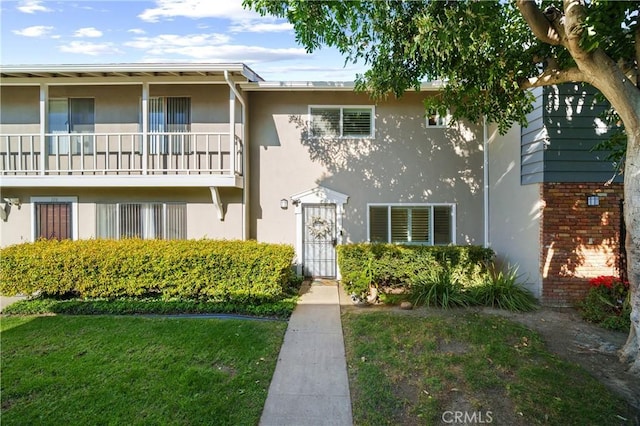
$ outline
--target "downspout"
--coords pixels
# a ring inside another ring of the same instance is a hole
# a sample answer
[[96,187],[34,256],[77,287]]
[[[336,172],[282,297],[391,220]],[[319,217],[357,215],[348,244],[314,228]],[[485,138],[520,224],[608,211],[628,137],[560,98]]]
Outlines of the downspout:
[[486,116],[483,119],[483,192],[483,213],[484,221],[483,225],[484,241],[484,247],[486,248],[490,247],[490,238],[489,231],[490,233],[489,218],[490,211],[489,204],[489,163],[488,134]]
[[225,80],[232,91],[241,104],[241,111],[242,115],[241,130],[243,146],[242,167],[243,178],[242,199],[242,239],[247,240],[248,221],[249,217],[248,213],[249,197],[249,158],[248,160],[249,150],[248,138],[246,132],[246,103],[244,98],[237,89],[234,82],[230,78],[228,71],[224,69],[224,76]]

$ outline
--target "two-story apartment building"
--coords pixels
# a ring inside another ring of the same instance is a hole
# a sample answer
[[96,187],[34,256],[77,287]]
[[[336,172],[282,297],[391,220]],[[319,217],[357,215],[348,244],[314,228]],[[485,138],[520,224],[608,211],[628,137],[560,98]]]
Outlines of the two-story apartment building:
[[4,218],[0,223],[0,242],[2,246],[44,238],[203,238],[250,239],[295,245],[297,267],[306,275],[333,277],[337,275],[335,245],[350,242],[375,241],[416,244],[465,244],[492,245],[502,261],[520,264],[531,290],[540,297],[543,292],[543,182],[524,182],[522,170],[527,163],[523,149],[526,132],[516,126],[504,137],[486,123],[450,125],[446,117],[425,116],[423,99],[438,92],[439,84],[424,84],[421,91],[375,103],[366,93],[355,93],[351,83],[266,82],[244,64],[120,64],[116,65],[4,66],[0,72],[0,173]]

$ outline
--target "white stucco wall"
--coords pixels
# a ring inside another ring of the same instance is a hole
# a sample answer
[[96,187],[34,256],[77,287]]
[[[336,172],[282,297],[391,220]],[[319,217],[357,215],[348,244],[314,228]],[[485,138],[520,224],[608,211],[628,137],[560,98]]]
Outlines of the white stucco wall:
[[540,270],[540,242],[541,210],[540,189],[538,184],[520,185],[520,125],[514,125],[506,135],[500,135],[494,125],[489,127],[489,187],[490,247],[496,252],[498,262],[505,266],[509,264],[518,266],[518,271],[527,288],[537,297],[541,297],[542,281]]
[[[183,202],[187,204],[187,238],[192,239],[206,238],[225,239],[242,239],[242,218],[241,189],[221,189],[221,195],[225,212],[224,221],[219,220],[211,199],[211,194],[209,188],[71,188],[29,189],[3,188],[2,197],[19,198],[22,202],[20,208],[12,207],[6,221],[0,221],[0,247],[32,241],[32,226],[33,220],[31,197],[78,197],[78,218],[77,223],[79,239],[96,238],[96,203],[111,203],[176,202]],[[1,209],[5,203],[0,203]]]
[[456,239],[457,244],[483,244],[482,187],[482,128],[477,126],[443,129],[425,127],[423,99],[429,93],[408,93],[400,100],[393,99],[375,104],[375,139],[316,140],[304,137],[308,127],[308,105],[374,105],[366,95],[343,92],[251,92],[251,211],[252,237],[262,241],[291,243],[295,241],[296,229],[293,209],[280,210],[280,200],[320,185],[349,196],[344,218],[345,242],[361,242],[367,240],[367,203],[455,203],[457,208]]

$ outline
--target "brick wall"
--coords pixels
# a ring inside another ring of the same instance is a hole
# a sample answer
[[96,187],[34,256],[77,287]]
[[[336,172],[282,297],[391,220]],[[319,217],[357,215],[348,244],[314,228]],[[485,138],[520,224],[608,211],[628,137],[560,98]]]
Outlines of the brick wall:
[[[588,289],[590,278],[602,275],[618,275],[618,268],[620,237],[620,201],[623,195],[623,184],[612,184],[606,187],[601,183],[546,183],[541,186],[541,197],[544,203],[541,230],[541,264],[543,281],[542,286],[542,303],[551,306],[569,306],[584,297]],[[599,195],[599,206],[587,206],[588,195]]]

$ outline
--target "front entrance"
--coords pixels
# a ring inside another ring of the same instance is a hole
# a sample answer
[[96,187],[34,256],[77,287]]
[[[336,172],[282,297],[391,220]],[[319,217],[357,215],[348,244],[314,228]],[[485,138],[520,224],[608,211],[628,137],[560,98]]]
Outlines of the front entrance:
[[343,220],[345,213],[345,205],[348,200],[349,196],[322,186],[319,186],[290,196],[295,209],[296,225],[296,274],[310,277],[340,279],[340,271],[337,265],[336,245],[342,244],[344,232],[343,227]]
[[303,204],[303,275],[313,277],[336,278],[336,251],[335,247],[337,243],[336,208],[336,204]]

